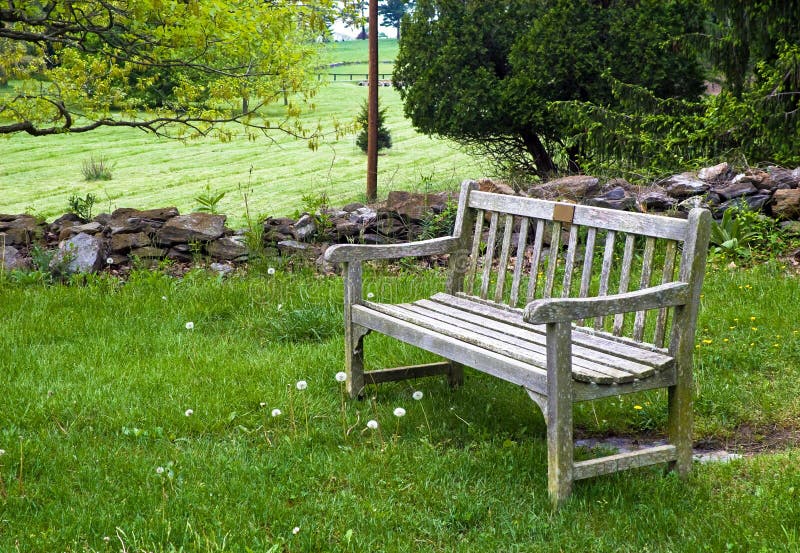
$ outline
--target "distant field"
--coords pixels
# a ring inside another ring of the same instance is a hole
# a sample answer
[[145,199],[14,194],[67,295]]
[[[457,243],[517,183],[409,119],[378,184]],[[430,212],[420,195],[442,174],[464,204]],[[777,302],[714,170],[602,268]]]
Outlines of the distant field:
[[[70,195],[92,193],[98,196],[97,212],[123,207],[149,208],[172,205],[187,213],[199,206],[195,199],[208,185],[213,193],[227,193],[219,205],[220,212],[229,215],[231,225],[242,225],[245,216],[244,195],[247,191],[251,215],[287,215],[302,207],[302,195],[326,193],[334,206],[364,198],[366,158],[355,145],[355,134],[324,143],[317,152],[312,152],[305,141],[297,141],[280,134],[252,141],[240,136],[228,144],[212,139],[183,142],[157,138],[139,131],[103,129],[80,135],[66,135],[36,138],[25,135],[15,135],[0,142],[0,212],[32,212],[51,218],[64,213]],[[382,106],[387,106],[387,125],[392,133],[394,147],[379,159],[379,196],[393,189],[417,190],[452,188],[465,178],[477,177],[485,173],[485,168],[447,141],[433,139],[416,133],[402,115],[402,106],[397,92],[388,88],[380,88]],[[357,113],[368,92],[354,83],[332,82],[316,97],[316,112],[306,118],[309,123],[320,122],[327,129],[332,129],[332,120],[350,121]],[[113,180],[88,183],[82,179],[81,165],[92,156],[105,156],[114,165]],[[366,44],[333,43],[334,57],[355,61],[365,54]]]

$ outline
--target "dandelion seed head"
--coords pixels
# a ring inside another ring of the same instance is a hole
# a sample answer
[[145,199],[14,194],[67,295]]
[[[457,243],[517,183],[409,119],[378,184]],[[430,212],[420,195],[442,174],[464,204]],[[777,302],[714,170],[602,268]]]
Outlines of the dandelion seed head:
[[2,456],[6,454],[6,451],[4,449],[0,449],[0,456]]
[[191,321],[190,321],[185,324],[185,328],[188,330],[192,330],[194,327],[194,323]]
[[297,390],[302,391],[306,389],[307,389],[307,383],[305,380],[301,380],[296,383],[296,386]]
[[283,304],[278,304],[277,306],[277,310],[282,310],[283,306]]
[[367,294],[367,299],[373,299],[375,297],[373,292],[372,294],[371,292]]
[[167,296],[163,296],[160,298],[164,301],[167,301]]
[[271,267],[270,266],[267,270],[267,274],[270,275],[274,275],[276,271],[275,272],[275,268]]
[[271,416],[273,417],[277,417],[281,415],[282,413],[283,412],[279,409],[276,408],[271,411]]
[[108,257],[106,260],[106,262],[108,265],[112,265],[114,262],[113,258],[112,257]]
[[109,543],[110,542],[110,538],[109,536],[105,536],[102,538],[105,543]]
[[378,428],[378,422],[375,420],[369,420],[366,424],[367,428],[374,430]]
[[405,416],[406,412],[405,408],[400,407],[398,407],[394,409],[393,414],[397,417],[401,417]]
[[335,378],[336,381],[341,383],[346,381],[346,373],[342,371],[336,373]]
[[296,535],[300,532],[300,528],[298,527],[294,527],[292,530],[292,534],[295,535]]
[[261,402],[260,401],[259,406],[262,408],[266,407],[266,402]]
[[193,415],[194,413],[193,409],[190,408],[186,410],[184,414],[185,414],[186,417],[189,417]]
[[155,469],[156,473],[160,475],[164,473],[165,470],[164,467],[160,466]]
[[418,390],[418,391],[413,392],[412,397],[413,399],[418,401],[422,399],[424,395],[423,392]]

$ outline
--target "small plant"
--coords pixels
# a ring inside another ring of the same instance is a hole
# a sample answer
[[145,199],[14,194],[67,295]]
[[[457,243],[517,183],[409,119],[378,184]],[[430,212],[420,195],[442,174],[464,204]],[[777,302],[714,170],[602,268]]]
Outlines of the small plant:
[[785,245],[784,233],[774,220],[759,213],[744,205],[732,206],[725,211],[721,220],[712,222],[710,241],[713,247],[712,254],[721,255],[742,259],[763,258],[779,253]]
[[84,160],[82,167],[82,171],[85,181],[112,180],[112,174],[113,166],[105,156],[101,155],[96,158],[92,155],[88,160]]
[[85,197],[81,198],[80,196],[74,194],[68,198],[68,211],[76,215],[84,221],[88,221],[92,219],[93,207],[97,199],[95,195],[91,193],[87,193]]
[[422,231],[420,237],[422,239],[430,239],[450,235],[453,231],[458,207],[456,202],[449,201],[440,213],[432,213],[425,218],[422,223]]
[[[356,143],[362,152],[366,153],[368,148],[368,106],[365,100],[360,112],[356,119],[357,127],[361,129],[356,139]],[[392,140],[390,131],[385,125],[385,116],[387,108],[380,109],[379,106],[377,123],[378,127],[378,141],[377,143],[378,151],[392,148]]]
[[205,187],[205,192],[195,197],[194,200],[201,206],[197,208],[197,212],[204,212],[212,214],[215,214],[219,213],[218,208],[219,203],[225,196],[226,192],[212,193],[209,183]]

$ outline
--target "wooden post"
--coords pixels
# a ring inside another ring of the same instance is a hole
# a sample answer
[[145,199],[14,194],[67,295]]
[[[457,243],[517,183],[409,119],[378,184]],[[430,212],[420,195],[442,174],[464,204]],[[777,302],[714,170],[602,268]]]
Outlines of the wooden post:
[[553,507],[556,508],[563,504],[570,495],[573,481],[573,425],[572,408],[573,402],[571,360],[571,325],[568,321],[559,323],[547,323],[546,328],[547,373],[547,407],[546,411],[548,458],[548,490]]
[[377,16],[378,0],[369,0],[369,65],[368,88],[368,138],[367,161],[367,180],[366,195],[367,201],[377,201],[377,176],[378,150],[377,146],[378,136],[377,120],[378,116],[378,20]]

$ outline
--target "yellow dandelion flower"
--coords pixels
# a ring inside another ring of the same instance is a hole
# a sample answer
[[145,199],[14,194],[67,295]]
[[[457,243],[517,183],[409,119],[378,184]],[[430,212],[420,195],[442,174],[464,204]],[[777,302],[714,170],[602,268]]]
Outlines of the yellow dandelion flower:
[[736,328],[733,326],[729,326],[729,330],[732,330]]
[[750,321],[755,321],[756,319],[756,317],[755,316],[751,316],[750,319]]
[[711,344],[713,341],[709,339],[704,339],[702,342],[705,344]]
[[724,341],[722,342],[727,342],[730,340],[726,338],[722,340]]
[[641,410],[644,408],[640,405],[634,405],[633,409],[634,408],[636,410]]
[[772,344],[774,345],[772,346],[776,348],[780,346],[779,345],[778,343],[774,343],[776,344]]
[[756,327],[751,327],[752,332],[753,331],[757,331],[759,329]]

